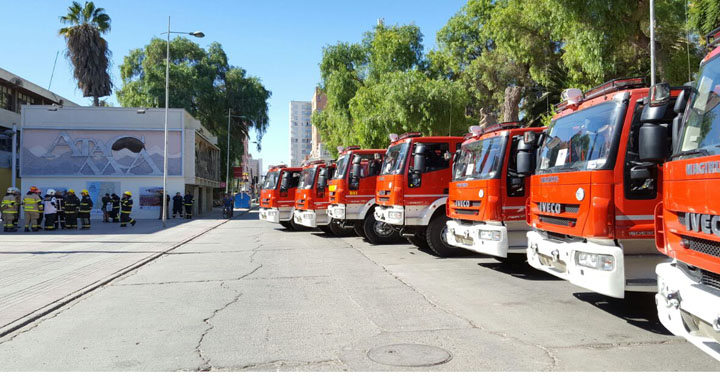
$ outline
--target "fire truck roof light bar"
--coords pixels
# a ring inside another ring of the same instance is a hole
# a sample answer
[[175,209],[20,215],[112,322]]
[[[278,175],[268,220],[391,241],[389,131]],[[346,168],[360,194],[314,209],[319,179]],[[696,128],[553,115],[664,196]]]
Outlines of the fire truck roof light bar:
[[716,46],[720,45],[720,27],[717,27],[717,28],[713,30],[709,33],[706,36],[707,47],[710,48],[716,47]]
[[576,106],[585,101],[593,99],[620,90],[638,88],[645,86],[643,78],[639,77],[631,77],[629,78],[622,78],[614,79],[591,89],[586,92],[578,98],[577,93],[571,89],[567,89],[563,91],[563,101],[555,105],[556,111],[560,112],[572,106]]
[[422,137],[422,133],[418,132],[408,132],[399,136],[399,138],[400,140],[408,138],[417,137]]
[[356,145],[351,145],[353,146],[347,146],[345,149],[345,151],[358,150],[360,150],[360,146]]

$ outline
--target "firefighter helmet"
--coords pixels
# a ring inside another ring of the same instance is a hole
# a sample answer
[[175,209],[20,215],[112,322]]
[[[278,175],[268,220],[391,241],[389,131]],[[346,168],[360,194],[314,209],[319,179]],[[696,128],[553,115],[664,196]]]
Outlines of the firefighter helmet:
[[9,194],[14,193],[14,187],[8,187],[7,189],[7,193]]
[[75,194],[75,193],[74,189],[70,189],[66,192],[69,194]]
[[46,193],[48,195],[54,196],[56,192],[54,189],[48,189]]
[[29,190],[29,191],[34,193],[39,191],[37,187],[35,186],[31,186]]
[[84,195],[88,195],[89,193],[87,189],[83,189],[82,191],[81,189],[81,194]]
[[132,196],[132,193],[130,191],[126,191],[125,190],[124,195],[131,196]]

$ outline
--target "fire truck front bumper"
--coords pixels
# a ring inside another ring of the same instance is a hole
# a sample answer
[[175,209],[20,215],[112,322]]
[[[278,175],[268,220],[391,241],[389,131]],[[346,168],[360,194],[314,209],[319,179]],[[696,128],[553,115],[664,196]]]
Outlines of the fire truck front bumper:
[[[564,279],[577,286],[605,295],[621,299],[625,297],[625,291],[635,291],[656,292],[657,284],[653,267],[665,259],[663,255],[658,253],[635,255],[625,255],[622,247],[612,244],[600,244],[590,241],[575,240],[557,241],[545,238],[536,231],[529,231],[527,235],[528,241],[527,253],[528,263],[534,268]],[[630,275],[625,274],[630,267]],[[653,246],[647,243],[648,249]]]
[[376,206],[374,214],[376,220],[387,223],[392,225],[396,225],[400,226],[404,225],[404,206]]
[[283,221],[289,221],[292,217],[292,209],[288,208],[284,210],[276,208],[259,208],[259,218],[262,220],[273,223],[279,223]]
[[657,265],[656,270],[658,278],[658,292],[655,297],[659,320],[674,335],[683,337],[716,360],[720,361],[720,292],[699,283],[702,277],[699,270],[691,271],[680,262],[665,262]]
[[344,204],[332,204],[328,206],[327,211],[328,216],[332,219],[337,220],[344,221],[346,218],[346,205]]
[[320,210],[316,211],[312,210],[294,210],[294,219],[295,223],[299,224],[306,227],[314,227],[326,225],[330,224],[330,219],[327,214],[326,210]]
[[[506,258],[508,253],[508,237],[507,228],[501,225],[483,224],[473,224],[471,225],[459,223],[453,220],[447,222],[446,242],[453,246],[466,249],[483,254]],[[522,248],[518,253],[526,252]]]

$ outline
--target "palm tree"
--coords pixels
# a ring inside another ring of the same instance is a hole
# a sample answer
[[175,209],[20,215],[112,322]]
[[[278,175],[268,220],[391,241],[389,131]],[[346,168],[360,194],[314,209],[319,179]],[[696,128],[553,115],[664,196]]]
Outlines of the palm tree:
[[99,106],[99,98],[110,95],[112,91],[112,84],[108,70],[111,53],[108,48],[106,40],[100,36],[109,31],[111,20],[103,8],[96,8],[92,1],[85,1],[84,6],[74,0],[72,4],[68,9],[68,14],[60,17],[60,22],[68,26],[60,29],[58,33],[65,38],[67,45],[66,57],[70,60],[74,67],[74,76],[78,83],[78,87],[82,90],[84,97],[93,97],[94,106]]

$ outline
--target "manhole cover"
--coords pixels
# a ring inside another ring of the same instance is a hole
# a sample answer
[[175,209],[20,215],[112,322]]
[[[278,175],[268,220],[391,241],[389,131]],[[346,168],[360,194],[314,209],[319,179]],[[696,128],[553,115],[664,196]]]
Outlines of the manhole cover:
[[452,358],[452,354],[441,348],[426,345],[414,344],[395,344],[373,348],[368,353],[368,357],[375,362],[385,365],[407,367],[418,367],[438,365],[449,362]]

